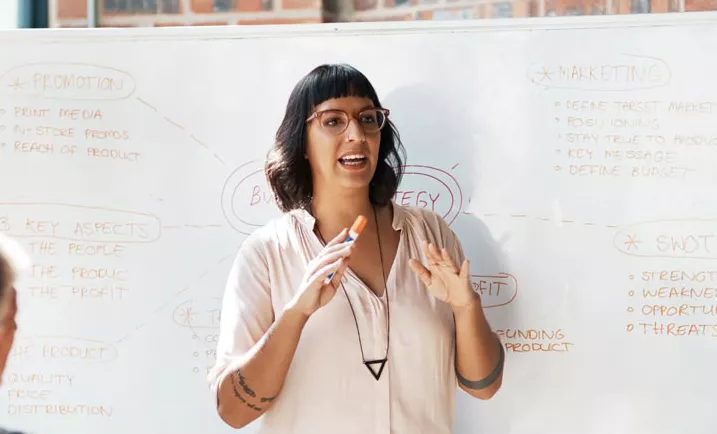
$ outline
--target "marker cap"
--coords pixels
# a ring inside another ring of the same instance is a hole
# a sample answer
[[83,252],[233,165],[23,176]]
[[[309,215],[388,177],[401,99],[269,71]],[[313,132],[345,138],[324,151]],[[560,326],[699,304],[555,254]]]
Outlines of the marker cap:
[[368,221],[366,217],[362,215],[359,215],[354,222],[350,229],[350,234],[357,236],[361,233],[366,226]]

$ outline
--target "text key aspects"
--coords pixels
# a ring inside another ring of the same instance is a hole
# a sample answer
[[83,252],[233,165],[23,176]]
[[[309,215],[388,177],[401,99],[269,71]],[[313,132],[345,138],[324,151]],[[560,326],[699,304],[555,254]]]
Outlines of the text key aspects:
[[22,289],[34,299],[52,301],[72,300],[77,301],[108,302],[126,300],[133,286],[134,276],[126,261],[129,247],[156,242],[161,236],[161,224],[158,217],[150,214],[111,209],[64,204],[38,203],[0,203],[0,231],[22,240],[33,259],[28,275],[31,280]]
[[113,209],[66,204],[40,203],[0,203],[0,231],[17,238],[38,238],[84,242],[113,243],[150,243],[158,240],[161,235],[161,224],[158,217],[150,214]]

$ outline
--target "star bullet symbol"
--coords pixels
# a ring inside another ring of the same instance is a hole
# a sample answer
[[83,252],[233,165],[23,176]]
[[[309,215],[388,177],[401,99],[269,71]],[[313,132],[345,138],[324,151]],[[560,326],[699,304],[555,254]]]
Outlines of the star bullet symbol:
[[548,69],[546,67],[542,67],[540,72],[538,72],[539,78],[539,82],[543,82],[544,80],[548,80],[548,81],[552,80],[551,77],[552,72]]
[[190,305],[190,307],[185,308],[181,311],[180,316],[182,320],[183,323],[187,325],[192,325],[194,318],[197,313],[193,311],[193,309]]
[[636,250],[638,250],[637,243],[638,245],[641,241],[637,240],[635,235],[627,235],[627,239],[625,242],[626,248],[629,252],[633,247]]
[[22,88],[24,85],[24,83],[21,83],[19,79],[20,78],[15,78],[15,79],[12,84],[8,85],[8,86],[13,88],[14,90],[18,90]]

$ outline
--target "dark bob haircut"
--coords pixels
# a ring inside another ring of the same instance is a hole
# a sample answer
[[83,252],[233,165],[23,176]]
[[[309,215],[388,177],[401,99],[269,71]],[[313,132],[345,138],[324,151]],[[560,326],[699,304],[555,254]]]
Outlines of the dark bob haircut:
[[[382,107],[376,92],[368,79],[354,67],[344,64],[325,64],[317,67],[311,71],[297,83],[290,95],[283,120],[277,131],[273,148],[269,152],[265,166],[265,174],[274,194],[277,205],[283,212],[308,207],[313,195],[313,188],[310,165],[305,157],[306,141],[306,121],[316,106],[329,99],[351,96],[370,98],[377,109]],[[404,170],[403,155],[404,150],[396,126],[388,118],[381,132],[379,153],[377,166],[370,184],[369,198],[372,204],[382,206],[390,203],[400,183]]]

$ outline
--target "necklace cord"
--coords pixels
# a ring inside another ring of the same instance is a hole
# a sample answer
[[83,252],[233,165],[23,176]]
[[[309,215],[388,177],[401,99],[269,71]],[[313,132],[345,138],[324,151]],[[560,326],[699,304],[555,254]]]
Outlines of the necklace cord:
[[[388,357],[390,344],[390,309],[389,296],[387,290],[387,285],[382,250],[380,235],[380,231],[378,225],[378,220],[376,210],[374,205],[373,210],[376,227],[378,246],[384,285],[384,293],[386,297],[387,313],[387,342],[386,355],[383,361],[386,361]],[[362,358],[363,362],[366,363],[367,361],[365,357],[359,328],[356,315],[343,282],[340,280],[339,282],[349,304],[355,322]],[[324,246],[326,245],[325,239],[321,233],[318,223],[316,225],[316,229],[321,240]]]

